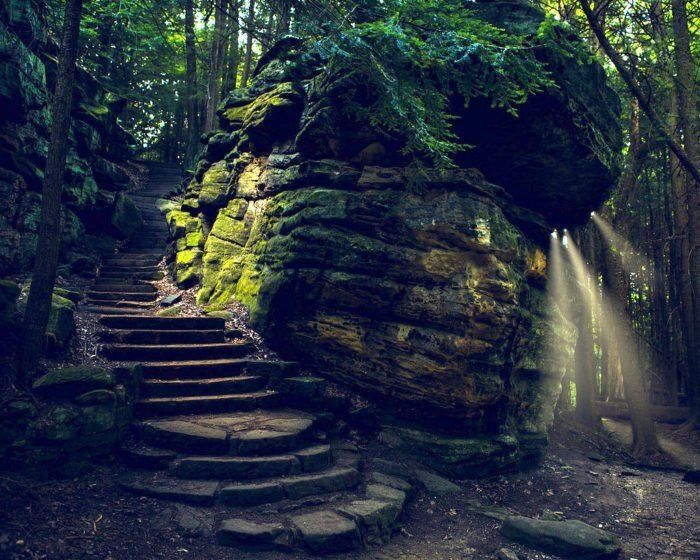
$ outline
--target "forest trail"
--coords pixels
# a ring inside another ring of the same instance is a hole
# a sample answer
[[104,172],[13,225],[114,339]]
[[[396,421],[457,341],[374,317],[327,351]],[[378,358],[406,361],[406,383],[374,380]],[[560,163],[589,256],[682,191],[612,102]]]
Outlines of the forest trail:
[[[698,439],[696,433],[684,434],[678,426],[657,423],[657,436],[662,449],[672,460],[675,464],[684,469],[693,470],[700,469],[700,447],[697,441],[683,441],[688,438]],[[629,421],[604,418],[603,423],[606,429],[610,431],[621,444],[630,447],[632,442],[632,428]]]
[[317,553],[353,550],[367,543],[381,544],[387,539],[406,502],[412,484],[403,479],[361,469],[361,456],[352,444],[329,437],[334,427],[333,416],[287,407],[299,404],[322,380],[296,374],[296,364],[251,358],[255,344],[227,331],[224,318],[157,315],[161,296],[153,282],[162,277],[161,263],[169,236],[166,222],[155,203],[175,190],[180,179],[176,169],[152,165],[148,187],[133,196],[145,222],[123,251],[106,260],[92,289],[87,293],[87,310],[100,315],[102,355],[114,361],[140,363],[143,375],[130,438],[121,451],[131,469],[120,485],[129,492],[188,505],[211,506],[209,524],[219,527],[215,534],[219,544],[250,547],[305,548]]

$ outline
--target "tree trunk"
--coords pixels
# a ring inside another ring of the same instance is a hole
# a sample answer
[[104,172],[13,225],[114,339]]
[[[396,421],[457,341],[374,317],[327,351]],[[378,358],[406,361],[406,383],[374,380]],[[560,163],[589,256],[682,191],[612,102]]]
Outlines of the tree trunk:
[[660,449],[656,435],[656,428],[652,418],[642,370],[636,355],[636,340],[633,332],[627,323],[628,317],[625,304],[626,298],[626,281],[624,269],[619,261],[619,255],[606,246],[604,252],[610,280],[611,294],[611,308],[609,312],[614,316],[614,334],[620,359],[625,397],[629,408],[633,434],[632,454],[641,456],[658,453]]
[[[685,200],[680,200],[679,204],[686,206],[687,220],[687,252],[683,252],[684,268],[684,293],[687,297],[684,302],[685,327],[689,344],[688,350],[688,386],[692,420],[696,428],[700,428],[700,178],[686,168],[685,181]],[[678,100],[678,114],[684,149],[692,163],[697,166],[700,162],[700,150],[698,134],[698,114],[693,75],[695,70],[690,48],[690,41],[685,0],[671,0],[674,41],[674,55],[676,66],[676,88]]]
[[45,333],[49,318],[60,246],[61,230],[61,195],[68,147],[74,80],[82,6],[82,0],[70,0],[66,2],[54,97],[52,103],[50,138],[42,196],[41,212],[32,281],[23,320],[23,338],[20,357],[18,384],[27,386],[31,375],[34,371],[45,347]]
[[[576,386],[576,416],[581,422],[591,426],[597,422],[594,406],[593,348],[591,312],[590,302],[596,301],[587,293],[589,289],[595,289],[595,286],[581,286],[580,292],[581,294],[577,324],[578,334],[575,349],[575,370],[574,374]],[[578,246],[583,248],[581,241],[581,236],[578,231],[576,234]]]
[[224,0],[214,0],[215,21],[214,30],[210,52],[210,60],[209,77],[207,91],[208,92],[204,132],[210,132],[215,128],[216,118],[216,111],[219,101],[219,94],[223,63],[224,47],[225,19],[223,5],[220,3]]
[[279,0],[278,20],[275,34],[275,38],[278,39],[289,32],[290,28],[291,10],[291,0]]
[[249,0],[247,23],[248,27],[244,59],[243,71],[241,81],[241,87],[245,87],[247,86],[250,75],[252,60],[253,32],[255,25],[255,0]]
[[185,0],[185,40],[186,74],[187,119],[188,137],[186,156],[186,164],[190,164],[194,160],[199,148],[200,123],[197,98],[196,51],[194,24],[194,0]]
[[229,12],[228,38],[225,59],[225,68],[222,89],[222,96],[237,88],[237,76],[240,56],[238,43],[240,27],[239,20],[239,0],[231,0]]

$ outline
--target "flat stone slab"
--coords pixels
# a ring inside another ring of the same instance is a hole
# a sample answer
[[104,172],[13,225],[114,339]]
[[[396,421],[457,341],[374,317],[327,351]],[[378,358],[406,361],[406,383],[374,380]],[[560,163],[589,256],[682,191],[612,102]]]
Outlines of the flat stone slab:
[[260,549],[274,548],[287,549],[291,547],[293,540],[293,533],[290,529],[280,524],[260,523],[239,518],[233,518],[224,520],[216,534],[217,543],[221,545]]
[[367,544],[382,544],[388,541],[390,537],[401,510],[397,503],[384,501],[373,499],[367,499],[363,500],[357,500],[341,507],[337,511],[343,515],[354,520],[359,528],[364,542]]
[[444,495],[463,492],[460,487],[449,480],[443,477],[425,470],[417,469],[415,472],[415,477],[425,488],[428,492],[440,495]]
[[506,518],[501,528],[501,533],[506,537],[529,547],[571,559],[584,558],[588,560],[615,558],[619,555],[621,548],[618,538],[614,535],[601,529],[593,527],[579,520],[556,521],[536,519],[520,516],[512,516]]
[[412,490],[412,485],[404,480],[400,478],[375,471],[371,475],[371,480],[376,483],[381,484],[403,491],[407,493]]
[[246,479],[265,478],[284,475],[297,474],[301,472],[301,465],[297,458],[292,455],[279,455],[264,457],[187,457],[178,461],[174,471],[179,477],[193,479]]
[[381,484],[368,484],[366,490],[366,495],[370,498],[395,504],[399,509],[403,509],[407,498],[406,492]]
[[291,522],[298,532],[303,543],[314,553],[327,553],[348,551],[358,548],[360,544],[360,535],[355,521],[334,512],[324,510],[308,514],[300,515],[292,518]]

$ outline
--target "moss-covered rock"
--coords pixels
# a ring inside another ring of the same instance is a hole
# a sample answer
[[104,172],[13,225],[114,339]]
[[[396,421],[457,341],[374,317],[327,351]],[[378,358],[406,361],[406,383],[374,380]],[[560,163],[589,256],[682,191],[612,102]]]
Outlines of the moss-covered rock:
[[72,398],[82,394],[97,390],[110,388],[114,383],[111,373],[103,369],[84,366],[76,366],[53,370],[38,379],[33,383],[33,390],[41,396],[53,398]]
[[[286,39],[263,57],[250,86],[228,95],[220,111],[222,132],[211,136],[180,208],[167,217],[176,240],[175,276],[180,284],[200,283],[196,301],[214,311],[236,301],[248,306],[251,322],[285,358],[298,360],[376,402],[381,414],[390,420],[396,445],[417,452],[433,467],[455,476],[492,474],[536,463],[543,455],[563,367],[544,352],[545,343],[568,340],[568,328],[554,328],[545,295],[549,233],[564,214],[580,220],[615,181],[616,165],[608,156],[619,146],[620,132],[616,127],[617,101],[598,66],[558,57],[555,44],[542,46],[542,54],[559,89],[528,98],[517,120],[487,99],[474,99],[455,119],[456,140],[477,147],[458,155],[452,170],[419,168],[403,154],[401,134],[384,131],[369,115],[348,111],[348,97],[366,103],[363,75],[339,71],[310,45]],[[504,11],[503,26],[526,34],[537,31],[543,12],[521,3],[476,2],[475,14],[490,21]],[[579,123],[572,108],[583,105],[588,119]]]
[[0,325],[6,325],[12,318],[16,310],[16,305],[17,299],[20,293],[20,286],[15,282],[10,280],[0,279]]
[[144,224],[138,209],[130,197],[120,192],[116,197],[111,219],[111,224],[118,235],[123,238],[128,238]]

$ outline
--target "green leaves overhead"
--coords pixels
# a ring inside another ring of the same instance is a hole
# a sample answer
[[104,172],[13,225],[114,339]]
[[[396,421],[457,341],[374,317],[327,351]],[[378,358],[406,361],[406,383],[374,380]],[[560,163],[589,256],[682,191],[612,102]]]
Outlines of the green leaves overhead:
[[450,126],[453,117],[449,106],[456,93],[467,103],[475,97],[489,98],[493,106],[517,115],[517,108],[530,96],[555,87],[545,67],[536,57],[537,47],[547,35],[528,37],[510,33],[478,18],[465,2],[454,0],[394,0],[385,2],[370,21],[352,22],[352,12],[337,22],[320,24],[325,37],[319,38],[319,47],[329,60],[329,68],[338,67],[357,72],[370,81],[366,88],[374,93],[369,104],[358,104],[348,99],[348,109],[363,114],[373,124],[406,138],[404,152],[442,166],[450,165],[452,153],[464,148],[458,144]]

